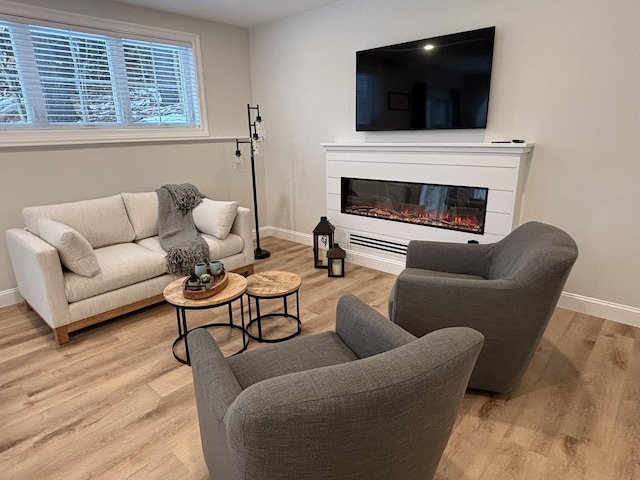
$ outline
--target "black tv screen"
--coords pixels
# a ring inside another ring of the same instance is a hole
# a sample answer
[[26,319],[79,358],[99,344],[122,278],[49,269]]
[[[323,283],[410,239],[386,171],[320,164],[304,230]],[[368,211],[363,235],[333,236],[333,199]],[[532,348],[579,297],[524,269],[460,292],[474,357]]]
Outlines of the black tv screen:
[[356,52],[356,131],[376,131],[486,128],[487,119],[495,27],[481,29],[436,37]]

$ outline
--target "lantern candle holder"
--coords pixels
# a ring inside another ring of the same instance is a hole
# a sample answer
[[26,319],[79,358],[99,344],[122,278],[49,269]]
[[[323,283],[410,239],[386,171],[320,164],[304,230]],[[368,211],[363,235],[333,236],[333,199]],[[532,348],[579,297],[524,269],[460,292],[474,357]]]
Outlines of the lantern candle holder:
[[332,248],[329,249],[327,253],[328,265],[328,277],[344,277],[345,273],[345,264],[346,252],[340,247],[338,243],[335,243]]
[[327,255],[328,251],[334,243],[334,234],[335,228],[328,220],[326,216],[322,216],[320,221],[313,231],[313,242],[314,264],[314,268],[328,268],[328,260]]

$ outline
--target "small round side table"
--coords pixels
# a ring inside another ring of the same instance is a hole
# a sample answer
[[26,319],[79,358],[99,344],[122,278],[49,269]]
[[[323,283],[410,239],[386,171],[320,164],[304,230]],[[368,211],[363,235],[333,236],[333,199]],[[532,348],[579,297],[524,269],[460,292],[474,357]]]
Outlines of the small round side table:
[[[301,333],[302,327],[299,310],[299,290],[301,283],[301,277],[295,273],[280,271],[268,271],[251,275],[247,279],[247,287],[246,292],[248,297],[249,311],[249,321],[246,330],[249,337],[260,342],[268,342],[273,343],[288,340]],[[264,338],[262,331],[262,320],[274,317],[282,317],[295,320],[296,331],[292,334],[277,338]],[[261,300],[283,298],[283,311],[265,314],[261,314],[260,305]],[[287,298],[295,293],[296,315],[289,312]],[[257,324],[258,336],[254,335],[249,331],[251,324]],[[256,317],[252,319],[251,299],[255,301]]]
[[[174,356],[180,363],[191,365],[186,337],[189,332],[187,325],[186,310],[208,309],[228,305],[229,323],[220,322],[203,325],[195,328],[224,327],[242,330],[242,347],[234,355],[243,351],[247,348],[249,340],[244,323],[244,307],[243,296],[247,287],[247,279],[239,274],[228,272],[229,280],[228,285],[219,293],[210,297],[196,300],[185,298],[182,292],[184,277],[176,280],[167,286],[163,292],[165,300],[176,308],[178,331],[178,336],[173,343],[172,350]],[[240,299],[241,325],[236,325],[233,320],[232,303]],[[175,347],[180,341],[184,341],[185,351],[185,358],[181,358],[175,351]]]

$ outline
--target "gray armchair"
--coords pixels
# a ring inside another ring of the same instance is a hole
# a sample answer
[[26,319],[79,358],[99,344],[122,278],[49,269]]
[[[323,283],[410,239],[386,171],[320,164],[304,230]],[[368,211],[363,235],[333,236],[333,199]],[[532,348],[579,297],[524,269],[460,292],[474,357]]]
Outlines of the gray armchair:
[[460,244],[418,241],[409,242],[405,269],[401,272],[391,292],[389,300],[389,315],[391,320],[418,337],[442,328],[454,326],[467,326],[480,331],[486,338],[469,383],[469,387],[501,393],[508,393],[516,386],[526,369],[548,324],[567,278],[578,254],[577,246],[570,236],[558,228],[538,222],[529,222],[519,227],[495,244]]
[[325,332],[270,345],[225,359],[209,333],[201,328],[190,332],[188,338],[203,452],[212,479],[299,480],[375,479],[425,480],[433,477],[455,421],[459,404],[483,341],[482,334],[467,328],[445,329],[417,339],[354,297],[349,295],[341,298],[337,308],[336,332]]

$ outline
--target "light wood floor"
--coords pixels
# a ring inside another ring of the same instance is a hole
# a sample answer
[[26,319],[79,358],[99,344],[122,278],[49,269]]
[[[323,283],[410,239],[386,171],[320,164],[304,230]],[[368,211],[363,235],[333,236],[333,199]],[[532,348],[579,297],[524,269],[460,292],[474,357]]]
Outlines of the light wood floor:
[[[190,367],[177,363],[170,352],[176,333],[175,311],[169,305],[162,304],[71,335],[71,343],[59,347],[45,323],[22,305],[0,309],[0,479],[180,479],[199,480],[208,478],[201,452]],[[520,386],[509,398],[474,392],[467,392],[454,430],[436,476],[437,480],[553,479],[640,479],[640,330],[604,320],[558,309]],[[313,268],[311,247],[266,237],[262,246],[273,253],[270,259],[257,262],[256,271],[287,270],[301,275],[300,301],[304,335],[334,328],[335,303],[343,293],[354,293],[386,315],[386,300],[395,276],[348,264],[346,278],[326,278],[326,271]],[[189,326],[225,319],[226,308],[188,314]],[[228,354],[239,347],[239,334],[219,327],[214,334]],[[255,341],[248,348],[260,348]]]

